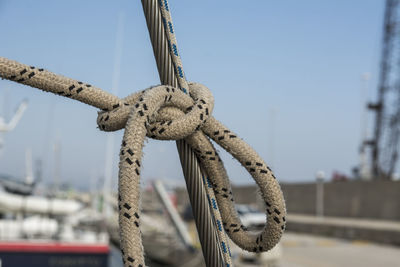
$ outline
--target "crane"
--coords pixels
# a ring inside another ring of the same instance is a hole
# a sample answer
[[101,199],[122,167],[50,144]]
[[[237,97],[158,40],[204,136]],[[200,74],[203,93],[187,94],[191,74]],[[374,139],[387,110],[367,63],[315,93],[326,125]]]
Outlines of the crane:
[[[15,113],[11,119],[10,121],[6,122],[5,120],[1,115],[0,118],[0,133],[12,131],[17,125],[21,118],[28,105],[28,101],[27,100],[23,100],[18,107]],[[3,144],[3,140],[1,136],[0,137],[0,149],[2,148]]]
[[377,101],[368,104],[368,109],[374,112],[375,116],[374,130],[372,139],[364,141],[364,146],[371,146],[371,159],[372,177],[375,179],[391,179],[395,172],[398,161],[398,157],[400,140],[400,47],[400,9],[399,0],[387,0],[385,8],[383,33],[381,57],[379,78],[378,85],[378,94]]

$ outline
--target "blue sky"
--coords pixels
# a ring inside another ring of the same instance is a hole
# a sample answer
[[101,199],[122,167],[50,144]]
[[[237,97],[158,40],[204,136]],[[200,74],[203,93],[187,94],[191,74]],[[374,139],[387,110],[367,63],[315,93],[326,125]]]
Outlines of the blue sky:
[[[185,70],[188,80],[203,83],[211,89],[215,98],[214,116],[254,147],[273,168],[281,181],[294,182],[313,180],[317,170],[324,170],[329,176],[334,169],[348,174],[358,162],[358,149],[360,142],[361,90],[361,74],[371,73],[368,96],[374,99],[378,69],[384,1],[375,0],[295,1],[170,1],[175,28]],[[133,92],[160,83],[140,1],[0,1],[1,56],[46,69],[111,91],[118,20],[123,19],[122,56],[118,95],[123,97]],[[27,147],[32,149],[34,158],[44,160],[44,180],[51,183],[54,164],[52,147],[55,142],[61,143],[61,181],[87,186],[92,176],[103,176],[107,133],[101,132],[96,128],[96,110],[89,106],[7,81],[0,81],[1,113],[10,114],[23,98],[29,99],[29,107],[16,129],[5,137],[5,146],[0,157],[0,172],[20,177],[24,175],[24,152]],[[162,178],[184,183],[174,142],[148,140],[145,150],[143,180]],[[232,181],[237,184],[251,183],[251,179],[229,155],[222,153]],[[115,134],[114,171],[116,184],[118,153],[122,135],[120,131]],[[6,95],[6,107],[2,102]]]

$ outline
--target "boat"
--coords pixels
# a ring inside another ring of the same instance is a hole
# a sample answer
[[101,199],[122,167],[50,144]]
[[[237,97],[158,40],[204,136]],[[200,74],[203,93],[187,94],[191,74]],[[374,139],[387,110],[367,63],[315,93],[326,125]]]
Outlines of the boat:
[[[142,240],[145,252],[145,262],[151,266],[192,267],[204,267],[204,259],[202,254],[189,232],[186,223],[183,222],[178,213],[174,204],[171,199],[171,192],[168,192],[161,181],[157,180],[149,187],[142,192],[142,212],[140,217],[141,223]],[[116,196],[112,202],[112,198],[107,198],[109,203],[113,205],[113,215],[108,218],[107,225],[111,238],[111,242],[118,248],[120,244],[117,204]]]
[[43,267],[59,267],[63,266],[74,267],[107,267],[110,249],[108,234],[104,225],[102,216],[92,209],[75,200],[52,197],[12,193],[0,185],[0,267],[18,267],[22,266]]

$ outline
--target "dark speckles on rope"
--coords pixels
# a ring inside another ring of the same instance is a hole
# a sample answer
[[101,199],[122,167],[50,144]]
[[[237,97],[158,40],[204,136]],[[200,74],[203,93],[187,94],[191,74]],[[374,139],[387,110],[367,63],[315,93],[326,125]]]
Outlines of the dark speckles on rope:
[[[120,152],[119,191],[119,201],[121,236],[121,243],[124,253],[124,261],[127,265],[132,259],[137,266],[144,265],[143,249],[141,240],[140,225],[140,189],[139,185],[143,143],[146,136],[163,140],[176,140],[185,139],[194,150],[209,176],[208,181],[216,197],[215,207],[220,210],[223,224],[226,231],[232,240],[242,248],[247,250],[266,251],[272,248],[279,240],[285,227],[285,221],[286,211],[282,193],[273,173],[258,154],[251,147],[211,116],[214,101],[210,92],[205,86],[195,83],[189,84],[191,96],[170,86],[156,86],[121,99],[93,86],[0,57],[0,76],[4,78],[77,100],[100,109],[97,121],[100,129],[107,131],[125,130]],[[260,191],[266,205],[267,219],[265,227],[261,234],[247,231],[241,222],[235,210],[232,193],[228,177],[219,156],[211,142],[206,136],[212,139],[236,158],[249,172],[260,187]]]

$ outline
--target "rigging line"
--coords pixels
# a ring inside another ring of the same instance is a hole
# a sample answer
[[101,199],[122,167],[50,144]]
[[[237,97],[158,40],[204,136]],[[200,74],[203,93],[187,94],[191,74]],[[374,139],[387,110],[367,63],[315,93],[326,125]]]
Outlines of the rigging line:
[[[207,266],[223,266],[222,261],[223,257],[218,245],[216,233],[212,216],[209,207],[205,187],[202,181],[202,177],[206,175],[200,168],[196,155],[184,140],[176,141],[181,162],[191,204],[205,260]],[[171,56],[167,37],[163,27],[162,16],[157,0],[142,0],[143,9],[146,19],[154,54],[159,72],[161,83],[165,85],[169,85],[177,87],[178,83],[178,78],[175,74],[173,60]],[[181,88],[188,87],[183,75],[183,69],[179,78]],[[176,42],[173,44],[177,47]]]
[[[172,21],[172,17],[170,11],[168,0],[163,1],[159,1],[159,7],[161,11],[163,25],[164,27],[164,32],[167,37],[170,57],[172,58],[174,68],[178,83],[182,91],[189,93],[189,87],[185,76],[176,38],[174,26]],[[228,240],[225,232],[221,225],[222,218],[219,209],[214,207],[211,203],[216,203],[216,198],[212,187],[208,175],[203,175],[202,178],[203,183],[206,189],[208,203],[212,212],[213,218],[214,227],[216,230],[218,236],[219,248],[223,256],[226,266],[231,266],[232,264],[231,255]]]

